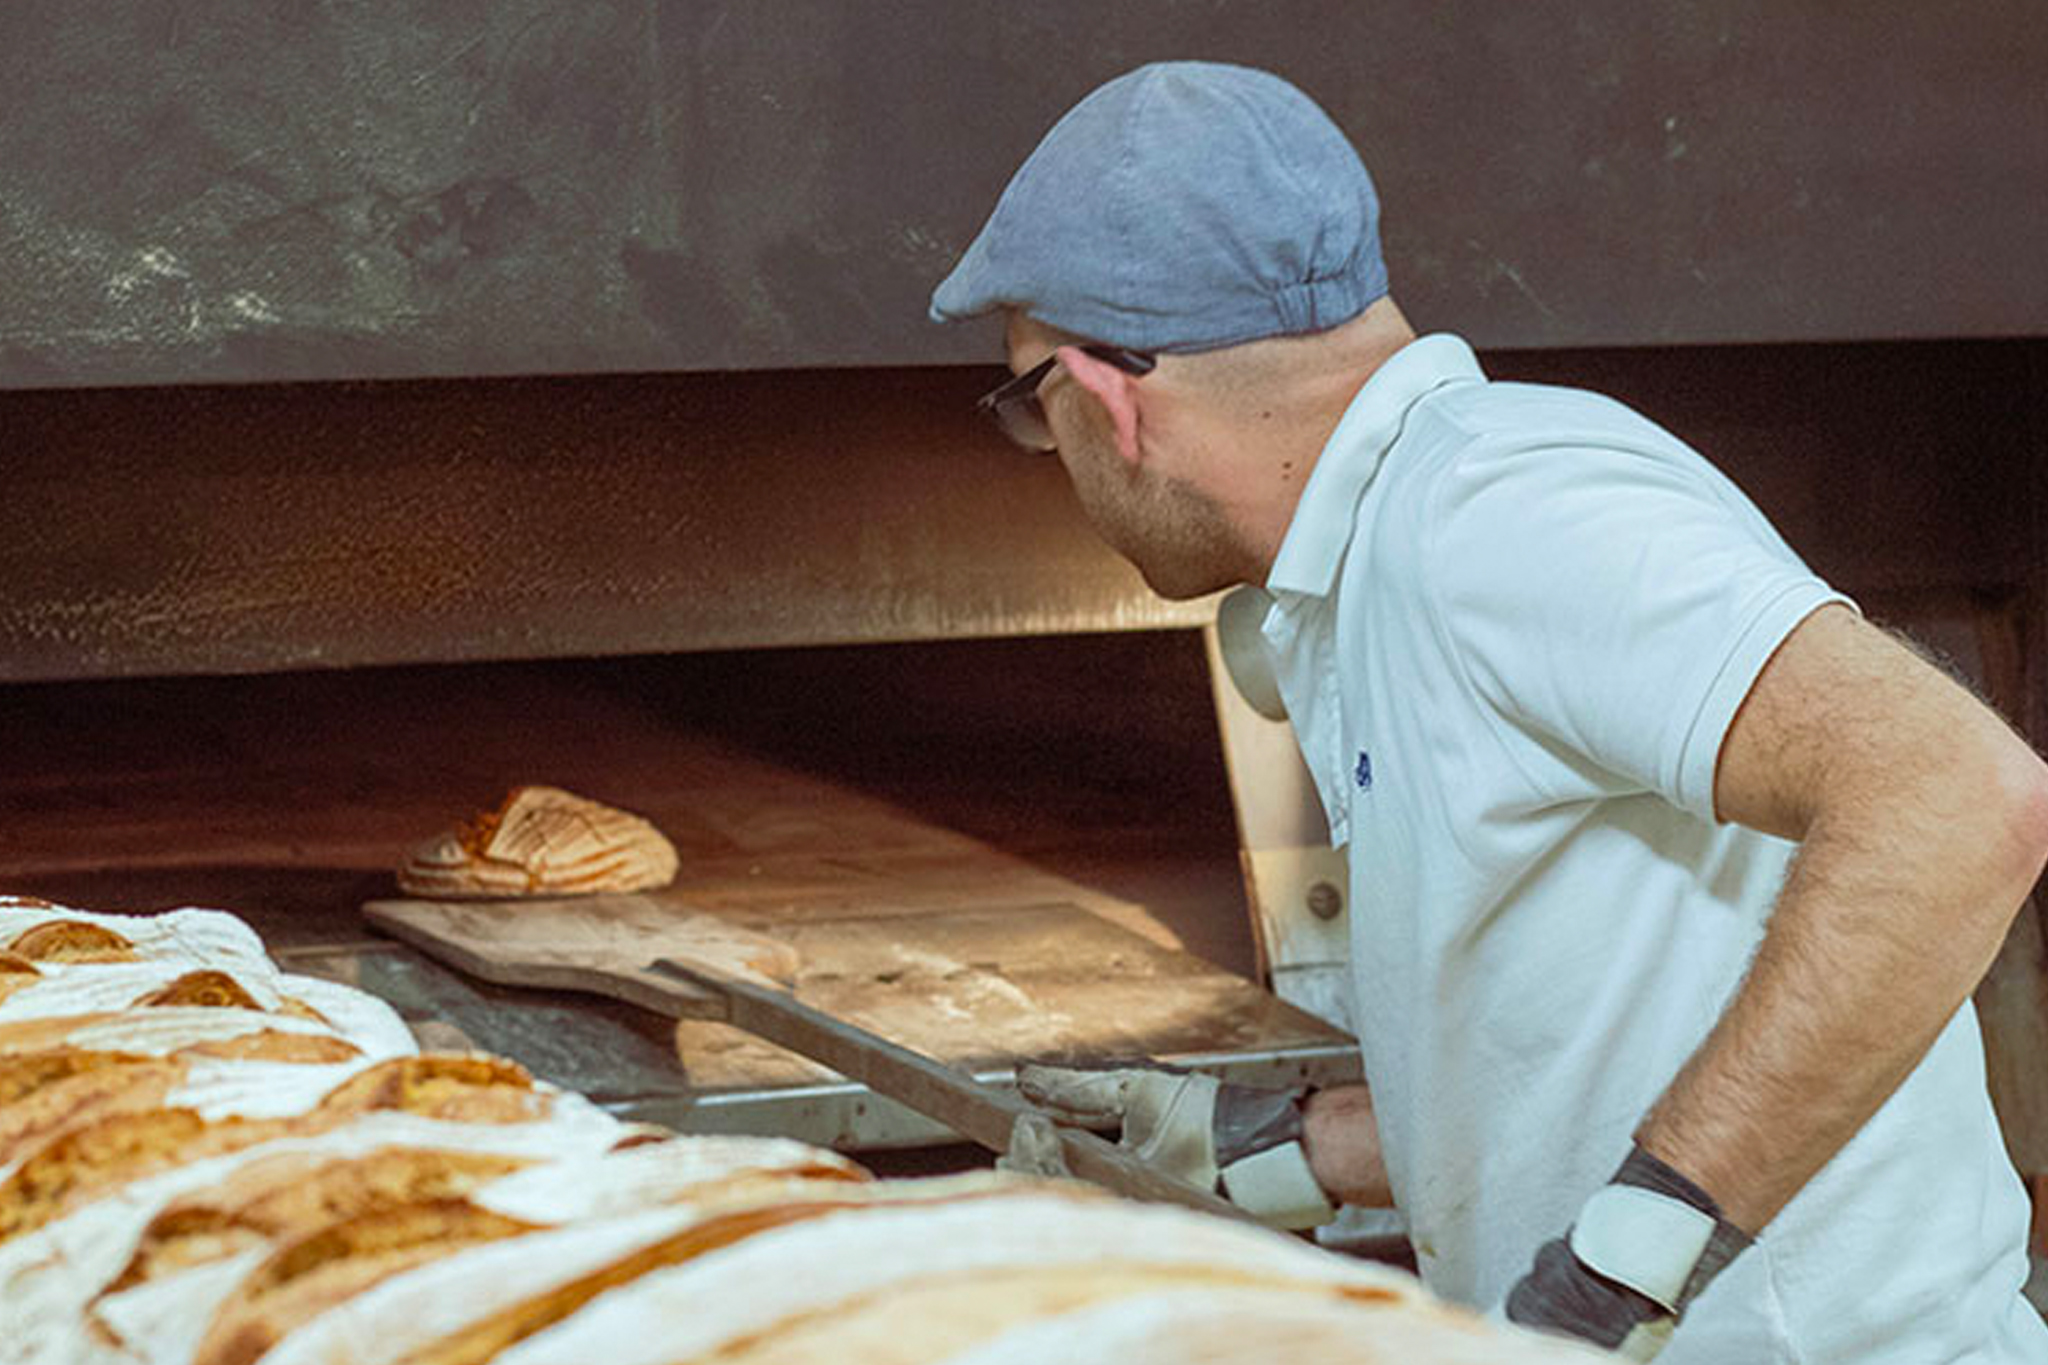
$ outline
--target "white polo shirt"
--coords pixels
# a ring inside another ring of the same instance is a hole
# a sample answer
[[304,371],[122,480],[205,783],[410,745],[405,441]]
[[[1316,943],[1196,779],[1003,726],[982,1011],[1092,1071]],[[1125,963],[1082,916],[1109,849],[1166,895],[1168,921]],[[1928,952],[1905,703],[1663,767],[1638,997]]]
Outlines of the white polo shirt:
[[[1438,334],[1407,345],[1362,388],[1319,458],[1268,581],[1276,602],[1263,625],[1283,696],[1339,846],[1349,844],[1355,1013],[1393,1189],[1430,1287],[1456,1300],[1491,1309],[1624,1158],[1635,1127],[1721,1014],[1759,941],[1794,846],[1712,817],[1715,760],[1734,713],[1773,650],[1814,609],[1842,598],[1804,566],[1736,487],[1679,440],[1617,402],[1577,390],[1486,381],[1463,341]],[[2022,1298],[2028,1206],[1989,1105],[1975,1015],[1966,1005],[1894,1096],[1693,1308],[1662,1363],[2048,1361],[2048,1330]]]

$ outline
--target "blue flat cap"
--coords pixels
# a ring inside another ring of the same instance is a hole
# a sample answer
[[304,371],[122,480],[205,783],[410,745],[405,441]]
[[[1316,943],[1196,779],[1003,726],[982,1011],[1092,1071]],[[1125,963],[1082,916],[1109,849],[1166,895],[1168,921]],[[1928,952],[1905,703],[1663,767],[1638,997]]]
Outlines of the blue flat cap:
[[1009,182],[988,221],[930,300],[933,320],[950,322],[1012,307],[1056,328],[1115,345],[1155,352],[1197,352],[1267,337],[1325,330],[1352,319],[1389,290],[1378,237],[1378,200],[1370,176],[1341,129],[1302,91],[1271,73],[1222,63],[1174,62],[1143,66],[1096,89],[1058,121]]

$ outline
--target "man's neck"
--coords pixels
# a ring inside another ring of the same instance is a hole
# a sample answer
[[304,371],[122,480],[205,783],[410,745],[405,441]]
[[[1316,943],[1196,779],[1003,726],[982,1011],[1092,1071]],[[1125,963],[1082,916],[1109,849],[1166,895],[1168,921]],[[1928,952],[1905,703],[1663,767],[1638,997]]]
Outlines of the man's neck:
[[[1240,508],[1260,583],[1269,575],[1308,482],[1339,423],[1366,384],[1392,356],[1416,338],[1414,332],[1390,298],[1379,301],[1361,317],[1328,335],[1324,363],[1301,375],[1286,411],[1285,425],[1276,430],[1245,432],[1245,439],[1261,453]],[[1282,419],[1277,415],[1258,424],[1269,428]]]

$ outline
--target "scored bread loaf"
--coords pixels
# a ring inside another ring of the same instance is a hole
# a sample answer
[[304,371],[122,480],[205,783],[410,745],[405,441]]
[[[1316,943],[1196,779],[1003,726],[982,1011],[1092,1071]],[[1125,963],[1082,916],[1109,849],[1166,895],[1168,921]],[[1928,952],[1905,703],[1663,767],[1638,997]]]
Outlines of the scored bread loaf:
[[[765,1344],[788,1333],[801,1340],[828,1309],[833,1321],[929,1286],[938,1297],[975,1294],[975,1286],[1062,1272],[1127,1288],[1150,1277],[1192,1276],[1201,1283],[1258,1281],[1264,1275],[1364,1303],[1413,1299],[1420,1293],[1411,1280],[1373,1266],[1333,1257],[1253,1228],[1165,1207],[1130,1205],[1069,1184],[980,1178],[980,1183],[933,1181],[933,1197],[850,1207],[759,1234],[729,1253],[652,1273],[594,1303],[583,1313],[497,1358],[526,1365],[591,1359],[602,1343],[607,1365],[646,1365],[727,1353],[744,1343]],[[437,1365],[448,1365],[445,1356],[421,1356]]]
[[400,1147],[344,1156],[302,1151],[280,1152],[254,1161],[214,1186],[176,1199],[146,1225],[129,1262],[106,1291],[116,1293],[254,1247],[308,1237],[331,1222],[394,1206],[465,1198],[478,1187],[530,1166],[532,1159],[496,1152]]
[[1177,1365],[1238,1365],[1252,1360],[1338,1362],[1354,1365],[1542,1365],[1614,1360],[1606,1353],[1496,1327],[1432,1303],[1406,1303],[1400,1312],[1377,1313],[1365,1331],[1353,1306],[1346,1301],[1250,1289],[1185,1286],[1113,1300],[1021,1326],[943,1358],[945,1365],[1127,1365],[1134,1361],[1170,1361]]
[[11,950],[0,949],[0,1002],[18,990],[40,980],[43,974],[32,960]]
[[1599,1357],[1441,1305],[1405,1272],[1332,1255],[1285,1235],[1176,1208],[1131,1204],[1089,1186],[992,1172],[882,1181],[844,1156],[783,1138],[687,1137],[623,1121],[497,1057],[419,1052],[388,1009],[346,988],[287,977],[245,935],[192,910],[134,922],[0,896],[0,935],[31,950],[0,961],[0,1012],[0,1365],[798,1365],[1038,1365],[1042,1361],[1220,1365],[1294,1357],[1414,1365],[1557,1365]]
[[672,844],[652,823],[638,816],[551,786],[531,785],[514,788],[497,808],[412,847],[398,871],[399,885],[411,894],[433,897],[492,897],[553,896],[650,890],[667,885],[676,875],[679,860]]
[[135,960],[134,944],[114,930],[87,921],[72,919],[51,919],[23,931],[6,945],[8,950],[31,962],[114,962]]
[[0,1057],[0,1170],[12,1170],[24,1156],[63,1129],[121,1114],[161,1107],[187,1072],[188,1060],[172,1057],[150,1057],[128,1053],[62,1047]]
[[532,1226],[486,1210],[457,1197],[377,1206],[284,1241],[245,1277],[231,1296],[219,1306],[193,1357],[199,1365],[252,1365],[295,1326],[404,1271],[473,1244],[511,1237],[534,1230]]

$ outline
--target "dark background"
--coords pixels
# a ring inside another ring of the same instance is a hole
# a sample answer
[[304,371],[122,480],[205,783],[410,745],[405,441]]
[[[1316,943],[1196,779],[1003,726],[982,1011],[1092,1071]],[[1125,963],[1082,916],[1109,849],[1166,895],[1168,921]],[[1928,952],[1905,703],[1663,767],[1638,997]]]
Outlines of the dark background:
[[991,358],[993,332],[927,325],[923,304],[1016,165],[1060,112],[1101,80],[1151,58],[1219,57],[1278,69],[1325,103],[1380,179],[1395,292],[1420,327],[1458,329],[1484,348],[2035,335],[2048,315],[2048,12],[2035,0],[1857,6],[1820,0],[1458,0],[1357,4],[1187,0],[865,3],[854,0],[419,0],[371,5],[334,0],[16,0],[0,8],[0,387],[909,364]]

